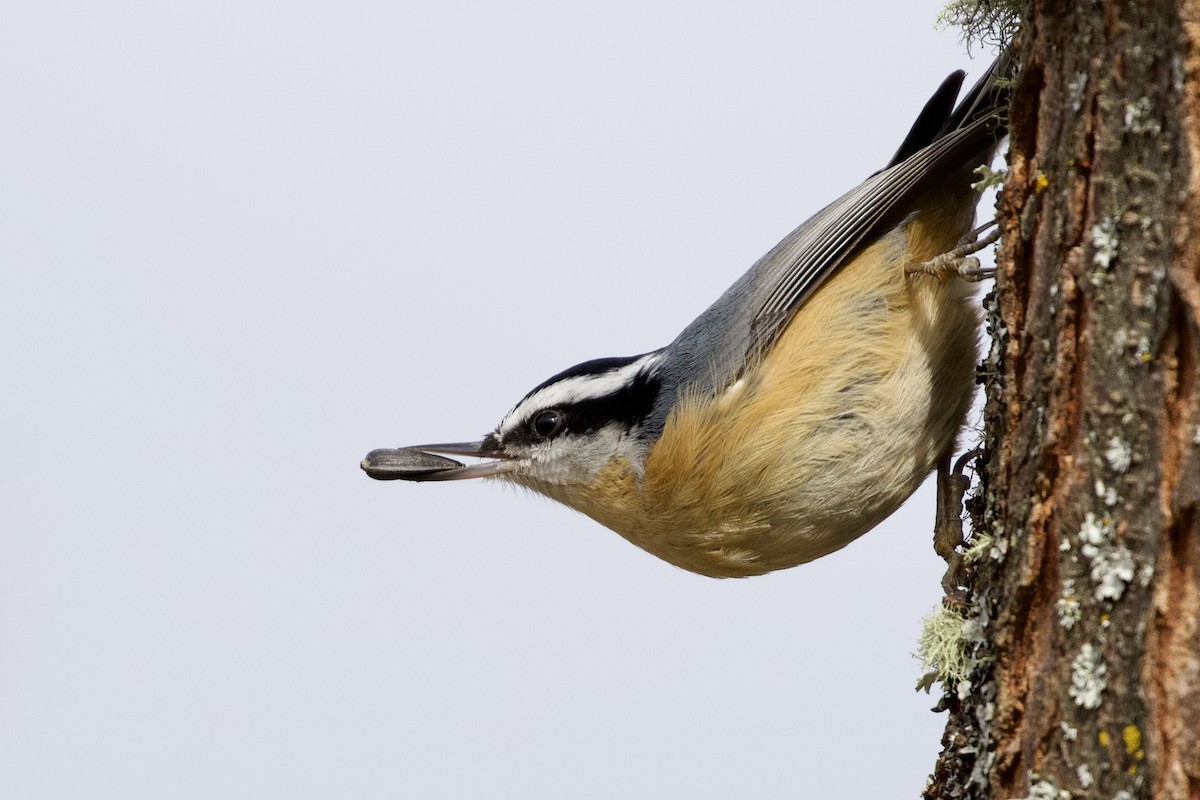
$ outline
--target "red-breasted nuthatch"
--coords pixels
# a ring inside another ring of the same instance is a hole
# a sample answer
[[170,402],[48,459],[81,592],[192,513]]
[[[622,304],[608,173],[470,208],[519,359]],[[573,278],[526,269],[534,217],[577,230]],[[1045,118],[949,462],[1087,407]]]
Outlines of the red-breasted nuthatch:
[[[373,478],[429,481],[489,477],[524,486],[581,511],[656,556],[687,570],[714,577],[751,576],[807,562],[843,547],[889,516],[951,452],[972,399],[979,322],[970,284],[950,273],[925,274],[911,267],[951,250],[972,227],[979,194],[972,186],[974,168],[989,161],[1005,130],[1001,113],[1008,94],[997,78],[1007,67],[1004,55],[955,107],[964,73],[950,75],[929,100],[889,165],[826,207],[782,240],[667,346],[641,355],[588,361],[558,374],[531,390],[482,441],[373,451],[361,465]],[[433,453],[488,459],[469,467]]]

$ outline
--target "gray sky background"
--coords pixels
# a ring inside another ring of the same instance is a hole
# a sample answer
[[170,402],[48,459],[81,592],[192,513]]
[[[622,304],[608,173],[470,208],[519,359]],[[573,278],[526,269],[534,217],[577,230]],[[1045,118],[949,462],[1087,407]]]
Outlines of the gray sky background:
[[990,55],[971,64],[954,33],[933,30],[939,2],[842,4],[642,2],[400,3],[42,3],[7,4],[0,18],[0,371],[4,383],[0,454],[0,795],[7,798],[916,797],[932,764],[944,718],[927,711],[936,699],[913,691],[919,619],[938,602],[941,565],[931,550],[932,486],[866,538],[819,562],[759,579],[717,582],[670,568],[575,512],[498,486],[377,484],[360,473],[358,460],[373,447],[478,437],[542,378],[586,358],[637,353],[665,343],[787,231],[887,161],[930,92],[955,67],[979,75]]

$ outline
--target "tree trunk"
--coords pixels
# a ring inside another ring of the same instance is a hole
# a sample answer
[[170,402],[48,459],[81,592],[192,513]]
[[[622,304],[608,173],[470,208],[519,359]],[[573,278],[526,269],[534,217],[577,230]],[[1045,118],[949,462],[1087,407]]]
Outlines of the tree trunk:
[[971,672],[943,701],[951,710],[941,755],[926,798],[1200,798],[1200,234],[1200,0],[1156,0],[1098,3],[1032,0],[1017,48],[1022,64],[1012,100],[1010,174],[1000,204],[1002,239],[991,324],[994,342],[984,370],[987,385],[985,446],[978,497],[970,504],[977,543],[965,639]]

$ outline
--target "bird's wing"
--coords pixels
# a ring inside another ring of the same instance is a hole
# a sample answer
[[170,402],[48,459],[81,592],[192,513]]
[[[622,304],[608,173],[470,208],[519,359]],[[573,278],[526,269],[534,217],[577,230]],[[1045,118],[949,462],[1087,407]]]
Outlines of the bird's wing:
[[1003,109],[1007,105],[1008,88],[996,78],[1008,72],[1012,60],[1005,52],[954,109],[952,104],[961,82],[961,72],[948,77],[926,105],[889,166],[874,175],[814,215],[776,245],[671,344],[675,374],[665,377],[680,388],[717,390],[735,380],[754,355],[770,345],[806,300],[825,282],[852,253],[899,223],[912,209],[913,201],[946,177],[975,161],[982,161],[1006,133]]
[[751,309],[753,347],[767,346],[801,305],[838,267],[856,249],[893,226],[912,209],[910,202],[951,173],[985,157],[989,145],[995,142],[999,123],[997,118],[983,118],[942,137],[905,160],[874,175],[821,211],[779,243],[756,266],[755,294],[761,297],[758,307]]

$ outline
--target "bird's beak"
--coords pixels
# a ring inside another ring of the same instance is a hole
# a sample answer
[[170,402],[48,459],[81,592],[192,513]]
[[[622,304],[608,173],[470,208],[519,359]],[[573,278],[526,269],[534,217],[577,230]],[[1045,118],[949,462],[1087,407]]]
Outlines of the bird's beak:
[[[394,449],[377,449],[368,453],[361,463],[361,468],[372,478],[379,480],[435,481],[468,479],[492,476],[508,471],[511,467],[511,457],[499,449],[494,438],[490,436],[478,442],[433,444]],[[441,456],[436,453],[487,459],[491,460],[469,465]]]

